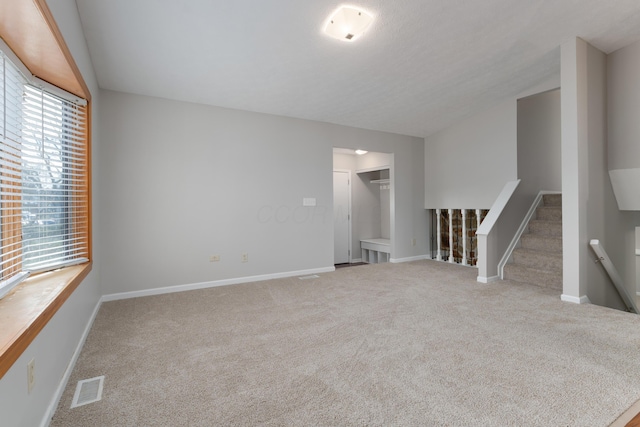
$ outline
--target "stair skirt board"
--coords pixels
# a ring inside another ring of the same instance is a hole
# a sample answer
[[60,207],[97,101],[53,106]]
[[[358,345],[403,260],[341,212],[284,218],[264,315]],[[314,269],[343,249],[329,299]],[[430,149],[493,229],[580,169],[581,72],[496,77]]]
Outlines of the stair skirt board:
[[543,195],[563,194],[561,192],[553,191],[540,191],[536,197],[530,208],[513,238],[498,266],[499,277],[504,280],[504,267],[512,258],[512,254],[521,238],[527,228],[530,221],[533,217],[543,201]]

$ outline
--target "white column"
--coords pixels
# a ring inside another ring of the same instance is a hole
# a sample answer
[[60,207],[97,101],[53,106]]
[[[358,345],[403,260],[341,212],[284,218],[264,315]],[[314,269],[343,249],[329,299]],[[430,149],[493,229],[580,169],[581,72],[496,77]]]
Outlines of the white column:
[[436,260],[441,261],[442,261],[441,250],[441,209],[436,209],[437,229],[437,249]]
[[476,231],[479,227],[481,222],[480,219],[481,211],[480,209],[476,209]]
[[462,265],[468,265],[467,258],[467,229],[466,224],[467,212],[466,208],[461,210],[462,222],[462,230],[463,246]]
[[450,254],[449,259],[449,263],[455,263],[454,257],[453,254],[454,254],[453,249],[453,220],[452,222],[453,211],[452,209],[448,209],[449,219],[449,250]]

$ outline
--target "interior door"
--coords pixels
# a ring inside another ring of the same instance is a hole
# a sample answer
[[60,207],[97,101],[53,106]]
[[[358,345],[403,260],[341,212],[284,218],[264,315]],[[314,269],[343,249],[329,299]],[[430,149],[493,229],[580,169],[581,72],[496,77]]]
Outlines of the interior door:
[[334,264],[349,263],[350,228],[350,176],[349,172],[333,171],[334,219]]

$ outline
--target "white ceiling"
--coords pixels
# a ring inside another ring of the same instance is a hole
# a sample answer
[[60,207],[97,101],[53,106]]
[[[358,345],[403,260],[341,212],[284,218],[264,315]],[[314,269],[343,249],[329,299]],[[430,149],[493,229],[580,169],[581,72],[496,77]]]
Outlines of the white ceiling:
[[640,39],[640,0],[365,0],[353,2],[376,15],[372,29],[355,43],[345,43],[328,37],[320,31],[326,18],[341,2],[324,0],[76,0],[100,87],[105,89],[314,120],[421,137],[427,136],[477,111],[519,93],[559,72],[559,45],[577,35],[608,54]]

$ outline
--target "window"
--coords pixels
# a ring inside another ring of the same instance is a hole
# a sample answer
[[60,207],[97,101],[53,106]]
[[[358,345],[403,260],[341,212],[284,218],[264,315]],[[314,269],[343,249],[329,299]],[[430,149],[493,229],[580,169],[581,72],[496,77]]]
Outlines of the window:
[[32,77],[10,52],[0,52],[0,284],[0,297],[31,273],[51,270],[88,261],[89,251],[88,157],[86,140],[87,130],[87,113],[86,102]]

